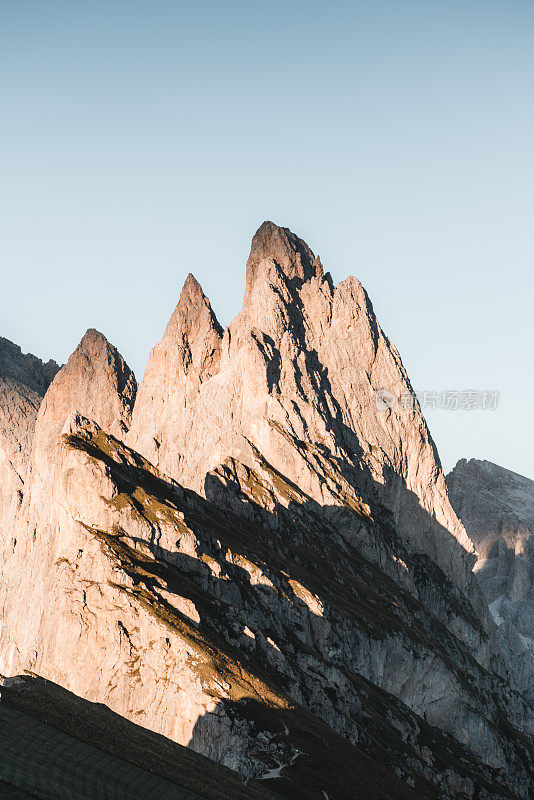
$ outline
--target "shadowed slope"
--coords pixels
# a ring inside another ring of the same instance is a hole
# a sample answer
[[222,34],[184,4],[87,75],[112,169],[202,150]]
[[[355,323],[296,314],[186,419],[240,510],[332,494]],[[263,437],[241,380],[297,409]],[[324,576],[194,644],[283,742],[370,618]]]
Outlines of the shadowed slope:
[[[479,798],[524,797],[525,771],[532,758],[527,739],[505,719],[515,717],[525,725],[520,699],[475,661],[463,644],[444,627],[414,595],[360,555],[332,525],[328,510],[297,494],[286,480],[284,491],[292,496],[286,507],[277,503],[272,513],[245,499],[231,473],[213,475],[212,503],[162,477],[147,461],[87,421],[76,417],[65,434],[55,479],[61,541],[35,546],[29,559],[47,567],[50,600],[45,612],[49,632],[30,668],[155,730],[192,747],[251,778],[266,778],[281,795],[308,778],[303,797],[315,797],[318,789],[314,764],[334,749],[322,771],[324,789],[349,800],[354,786],[380,800],[395,790],[398,797],[426,797],[461,798],[459,786],[480,786]],[[443,573],[434,575],[430,564],[413,562],[405,552],[407,568],[420,575],[422,600],[430,581],[448,609],[476,632],[477,620]],[[364,507],[346,513],[365,518],[377,537],[395,535],[388,513],[374,507],[372,520]],[[255,493],[270,493],[267,465],[255,476],[233,463],[232,473],[256,485]],[[225,479],[228,501],[241,504],[242,514],[219,509],[216,498]],[[266,777],[284,763],[284,782]],[[470,751],[436,725],[470,741]],[[31,606],[32,587],[22,584],[23,601]],[[307,740],[307,758],[291,760]],[[279,496],[284,476],[276,476]],[[71,613],[80,621],[72,626]]]
[[127,721],[100,704],[92,704],[38,677],[20,676],[2,682],[0,712],[0,780],[6,782],[6,789],[0,784],[0,797],[18,797],[17,790],[23,796],[38,796],[45,800],[139,800],[157,797],[166,800],[270,800],[274,797],[265,787],[245,787],[239,775],[193,752]]

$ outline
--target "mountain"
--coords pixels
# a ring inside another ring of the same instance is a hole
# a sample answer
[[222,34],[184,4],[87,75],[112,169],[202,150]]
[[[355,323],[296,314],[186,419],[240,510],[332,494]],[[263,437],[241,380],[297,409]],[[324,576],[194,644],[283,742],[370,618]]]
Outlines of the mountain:
[[398,353],[381,330],[364,289],[353,277],[336,287],[308,246],[287,230],[266,221],[255,234],[247,264],[245,297],[242,311],[223,333],[198,282],[190,275],[161,342],[152,351],[135,406],[128,442],[165,472],[189,487],[205,494],[206,475],[230,458],[256,466],[258,452],[274,469],[290,476],[305,493],[325,507],[360,501],[354,486],[379,497],[415,548],[431,555],[465,587],[470,580],[472,544],[451,508],[436,450],[419,409],[378,409],[377,393],[386,390],[398,397],[412,389]]
[[23,497],[7,527],[17,534],[0,567],[0,672],[10,677],[29,671],[227,767],[281,797],[341,800],[352,798],[529,798],[532,786],[534,715],[525,693],[511,683],[492,616],[474,573],[476,548],[451,505],[439,458],[398,353],[381,329],[362,285],[352,277],[335,286],[318,258],[293,232],[267,222],[255,233],[247,266],[244,308],[224,331],[197,281],[189,276],[161,341],[153,349],[140,387],[122,358],[101,334],[90,330],[50,386],[37,416]]
[[[19,346],[0,336],[0,475],[0,530],[4,530],[7,521],[13,517],[16,509],[22,500],[27,468],[30,457],[34,430],[38,411],[45,393],[59,368],[53,360],[46,364],[31,354],[23,354]],[[0,539],[0,553],[4,547],[10,547],[7,537]]]
[[498,627],[499,643],[504,656],[511,668],[516,686],[534,701],[534,481],[487,461],[461,459],[447,478],[451,500],[476,546],[479,556],[474,570],[486,597],[491,612]]
[[30,354],[23,354],[21,348],[4,338],[0,337],[0,466],[4,475],[3,488],[5,484],[5,471],[14,472],[22,485],[30,453],[37,412],[47,389],[59,368],[53,360],[45,364],[39,359]]

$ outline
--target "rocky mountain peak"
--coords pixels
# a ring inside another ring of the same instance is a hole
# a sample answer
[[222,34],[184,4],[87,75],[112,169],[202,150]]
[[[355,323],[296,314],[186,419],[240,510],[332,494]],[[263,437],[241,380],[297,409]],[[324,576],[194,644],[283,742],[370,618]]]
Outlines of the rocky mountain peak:
[[176,434],[167,437],[167,431],[179,431],[181,424],[178,418],[182,415],[185,408],[193,402],[203,384],[218,373],[220,362],[223,331],[212,309],[209,301],[195,277],[190,273],[186,279],[177,305],[169,321],[162,339],[151,352],[132,417],[132,441],[154,464],[163,463],[170,475],[176,471],[175,465],[181,458],[181,448],[176,448]]
[[447,483],[452,502],[477,548],[480,557],[485,557],[496,540],[501,537],[508,546],[515,546],[520,539],[534,532],[534,481],[486,460],[470,459],[460,459],[447,478]]
[[122,416],[128,417],[133,406],[137,386],[134,374],[118,351],[106,338],[102,333],[95,329],[91,328],[85,334],[74,352],[69,359],[68,365],[70,374],[74,374],[78,371],[85,380],[89,380],[100,377],[108,380],[120,397],[123,405]]
[[34,392],[42,396],[45,392],[59,368],[58,364],[52,360],[45,362],[31,354],[24,354],[19,346],[4,337],[0,337],[0,377],[6,380],[13,380],[27,387]]
[[270,221],[265,221],[256,232],[252,240],[251,249],[247,264],[247,287],[255,279],[259,265],[263,261],[272,259],[289,279],[297,278],[303,281],[315,276],[322,276],[322,268],[320,260],[312,251],[307,244],[287,228],[281,227]]
[[55,361],[50,360],[46,363],[32,354],[23,354],[20,347],[7,339],[0,337],[0,538],[0,553],[2,549],[1,531],[4,527],[6,519],[15,512],[22,500],[27,469],[31,453],[34,432],[38,411],[45,393],[59,368]]
[[128,443],[170,476],[196,491],[205,492],[209,473],[233,458],[254,471],[266,462],[320,505],[334,507],[360,503],[362,492],[390,508],[412,546],[429,554],[465,588],[469,577],[473,546],[449,504],[439,459],[420,409],[404,410],[399,406],[385,413],[377,407],[377,392],[385,389],[399,396],[412,390],[399,355],[380,328],[368,296],[359,281],[350,277],[335,287],[308,245],[288,229],[265,221],[254,236],[247,265],[247,282],[243,309],[223,335],[198,282],[189,276],[162,341],[153,349],[137,396]]
[[117,349],[97,329],[89,329],[85,334],[66,364],[56,375],[46,394],[40,409],[35,433],[34,450],[42,448],[50,456],[51,449],[55,449],[60,432],[71,413],[77,411],[95,420],[102,428],[120,436],[128,428],[137,388],[135,376]]
[[213,333],[220,338],[222,334],[222,329],[201,286],[195,277],[190,272],[184,283],[178,303],[168,323],[164,336],[166,340],[175,340],[175,343],[187,348],[193,345],[197,338]]

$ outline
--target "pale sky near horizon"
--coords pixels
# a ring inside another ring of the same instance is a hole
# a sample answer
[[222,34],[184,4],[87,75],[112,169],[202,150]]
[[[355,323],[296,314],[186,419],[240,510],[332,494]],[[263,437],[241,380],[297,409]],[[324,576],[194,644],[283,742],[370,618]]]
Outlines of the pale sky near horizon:
[[188,272],[196,274],[223,325],[241,309],[245,263],[253,232],[265,218],[291,228],[317,252],[336,282],[353,273],[366,286],[384,330],[397,346],[416,390],[500,390],[500,403],[496,411],[429,410],[425,413],[447,472],[460,457],[486,458],[534,479],[532,308],[534,252],[534,4],[528,0],[490,0],[248,3],[94,0],[89,3],[52,0],[0,0],[0,334],[41,357],[65,361],[88,327],[97,327],[116,345],[141,379],[149,350],[161,336]]

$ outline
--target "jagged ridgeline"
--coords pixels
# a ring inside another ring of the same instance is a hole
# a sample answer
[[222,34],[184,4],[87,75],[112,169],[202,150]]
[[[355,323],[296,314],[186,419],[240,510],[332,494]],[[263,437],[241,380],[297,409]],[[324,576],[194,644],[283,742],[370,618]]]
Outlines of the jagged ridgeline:
[[[197,797],[281,797],[323,800],[530,798],[532,789],[534,715],[524,683],[499,641],[496,625],[473,570],[477,557],[473,543],[452,507],[437,452],[419,407],[383,406],[376,397],[384,389],[396,398],[412,390],[399,354],[382,331],[365,290],[354,277],[335,285],[309,247],[290,231],[266,221],[255,234],[247,266],[244,308],[224,331],[197,281],[189,275],[161,341],[153,349],[140,387],[122,357],[100,332],[89,330],[64,368],[25,360],[14,381],[2,362],[0,457],[3,463],[0,553],[0,671],[4,676],[37,675],[86,700],[103,704],[125,719],[231,769],[240,794],[206,780]],[[31,696],[64,697],[36,677]],[[66,733],[82,738],[93,712],[87,703],[82,723]],[[30,358],[10,349],[11,362]],[[137,767],[149,767],[138,750]]]

